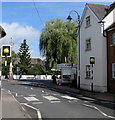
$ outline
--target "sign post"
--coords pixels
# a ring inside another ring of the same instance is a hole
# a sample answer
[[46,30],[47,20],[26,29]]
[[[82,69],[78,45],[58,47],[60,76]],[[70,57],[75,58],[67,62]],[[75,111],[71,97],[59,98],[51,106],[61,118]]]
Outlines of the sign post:
[[17,70],[17,79],[21,77],[18,77],[19,74],[18,74],[20,70],[20,67],[17,67],[16,72]]
[[[90,63],[92,66],[92,81],[93,79],[93,74],[94,70],[93,72],[93,66],[95,63],[95,57],[90,57]],[[91,90],[93,93],[93,81],[91,84]]]

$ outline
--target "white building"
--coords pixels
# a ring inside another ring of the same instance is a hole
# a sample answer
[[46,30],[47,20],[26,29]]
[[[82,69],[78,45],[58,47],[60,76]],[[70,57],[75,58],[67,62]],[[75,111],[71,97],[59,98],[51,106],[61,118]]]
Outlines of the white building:
[[[105,26],[107,27],[113,19],[113,17],[107,17],[105,18],[106,13],[107,15],[107,10],[109,7],[110,6],[95,4],[87,3],[84,10],[81,21],[81,25],[80,32],[81,32],[80,37],[80,88],[88,90],[91,90],[99,92],[106,92],[107,90],[107,50],[106,46],[107,46],[106,42],[106,38],[103,35],[103,23],[98,23],[104,19],[106,25]],[[90,57],[94,57],[95,59],[95,63],[92,68],[92,66],[90,63]],[[109,14],[111,14],[110,12]]]

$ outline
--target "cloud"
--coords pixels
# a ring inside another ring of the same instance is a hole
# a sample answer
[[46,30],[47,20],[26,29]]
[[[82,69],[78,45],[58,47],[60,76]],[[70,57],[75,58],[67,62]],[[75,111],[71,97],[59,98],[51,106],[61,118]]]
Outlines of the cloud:
[[[0,45],[5,45],[5,44],[9,45],[8,44],[12,46],[13,51],[18,52],[20,46],[24,39],[28,40],[27,41],[27,43],[31,49],[30,52],[31,52],[31,56],[34,57],[38,57],[42,58],[41,57],[39,54],[39,47],[38,48],[39,43],[40,31],[39,31],[35,29],[31,26],[26,25],[22,25],[18,23],[12,23],[10,24],[6,23],[2,23],[2,25],[5,30],[7,34],[5,37],[0,40]],[[37,50],[38,52],[36,52]]]
[[42,60],[46,58],[44,57],[42,57],[39,52],[35,51],[31,49],[30,51],[32,59],[33,58],[38,58],[38,57],[42,59]]

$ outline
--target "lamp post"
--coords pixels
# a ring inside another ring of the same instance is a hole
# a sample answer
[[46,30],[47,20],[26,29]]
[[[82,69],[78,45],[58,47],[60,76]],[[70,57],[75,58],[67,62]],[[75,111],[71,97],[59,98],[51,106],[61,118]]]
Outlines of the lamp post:
[[78,87],[80,90],[80,16],[77,11],[73,10],[71,10],[68,17],[67,16],[67,20],[71,21],[72,19],[73,18],[69,15],[73,12],[75,12],[77,14],[78,20],[78,80],[77,85],[78,83]]

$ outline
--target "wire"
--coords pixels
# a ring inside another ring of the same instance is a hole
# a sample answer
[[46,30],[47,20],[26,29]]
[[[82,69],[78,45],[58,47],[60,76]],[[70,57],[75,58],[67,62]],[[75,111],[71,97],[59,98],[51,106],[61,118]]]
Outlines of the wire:
[[38,16],[38,18],[39,18],[42,25],[43,26],[44,25],[39,13],[39,12],[36,5],[34,0],[33,1],[33,3]]

